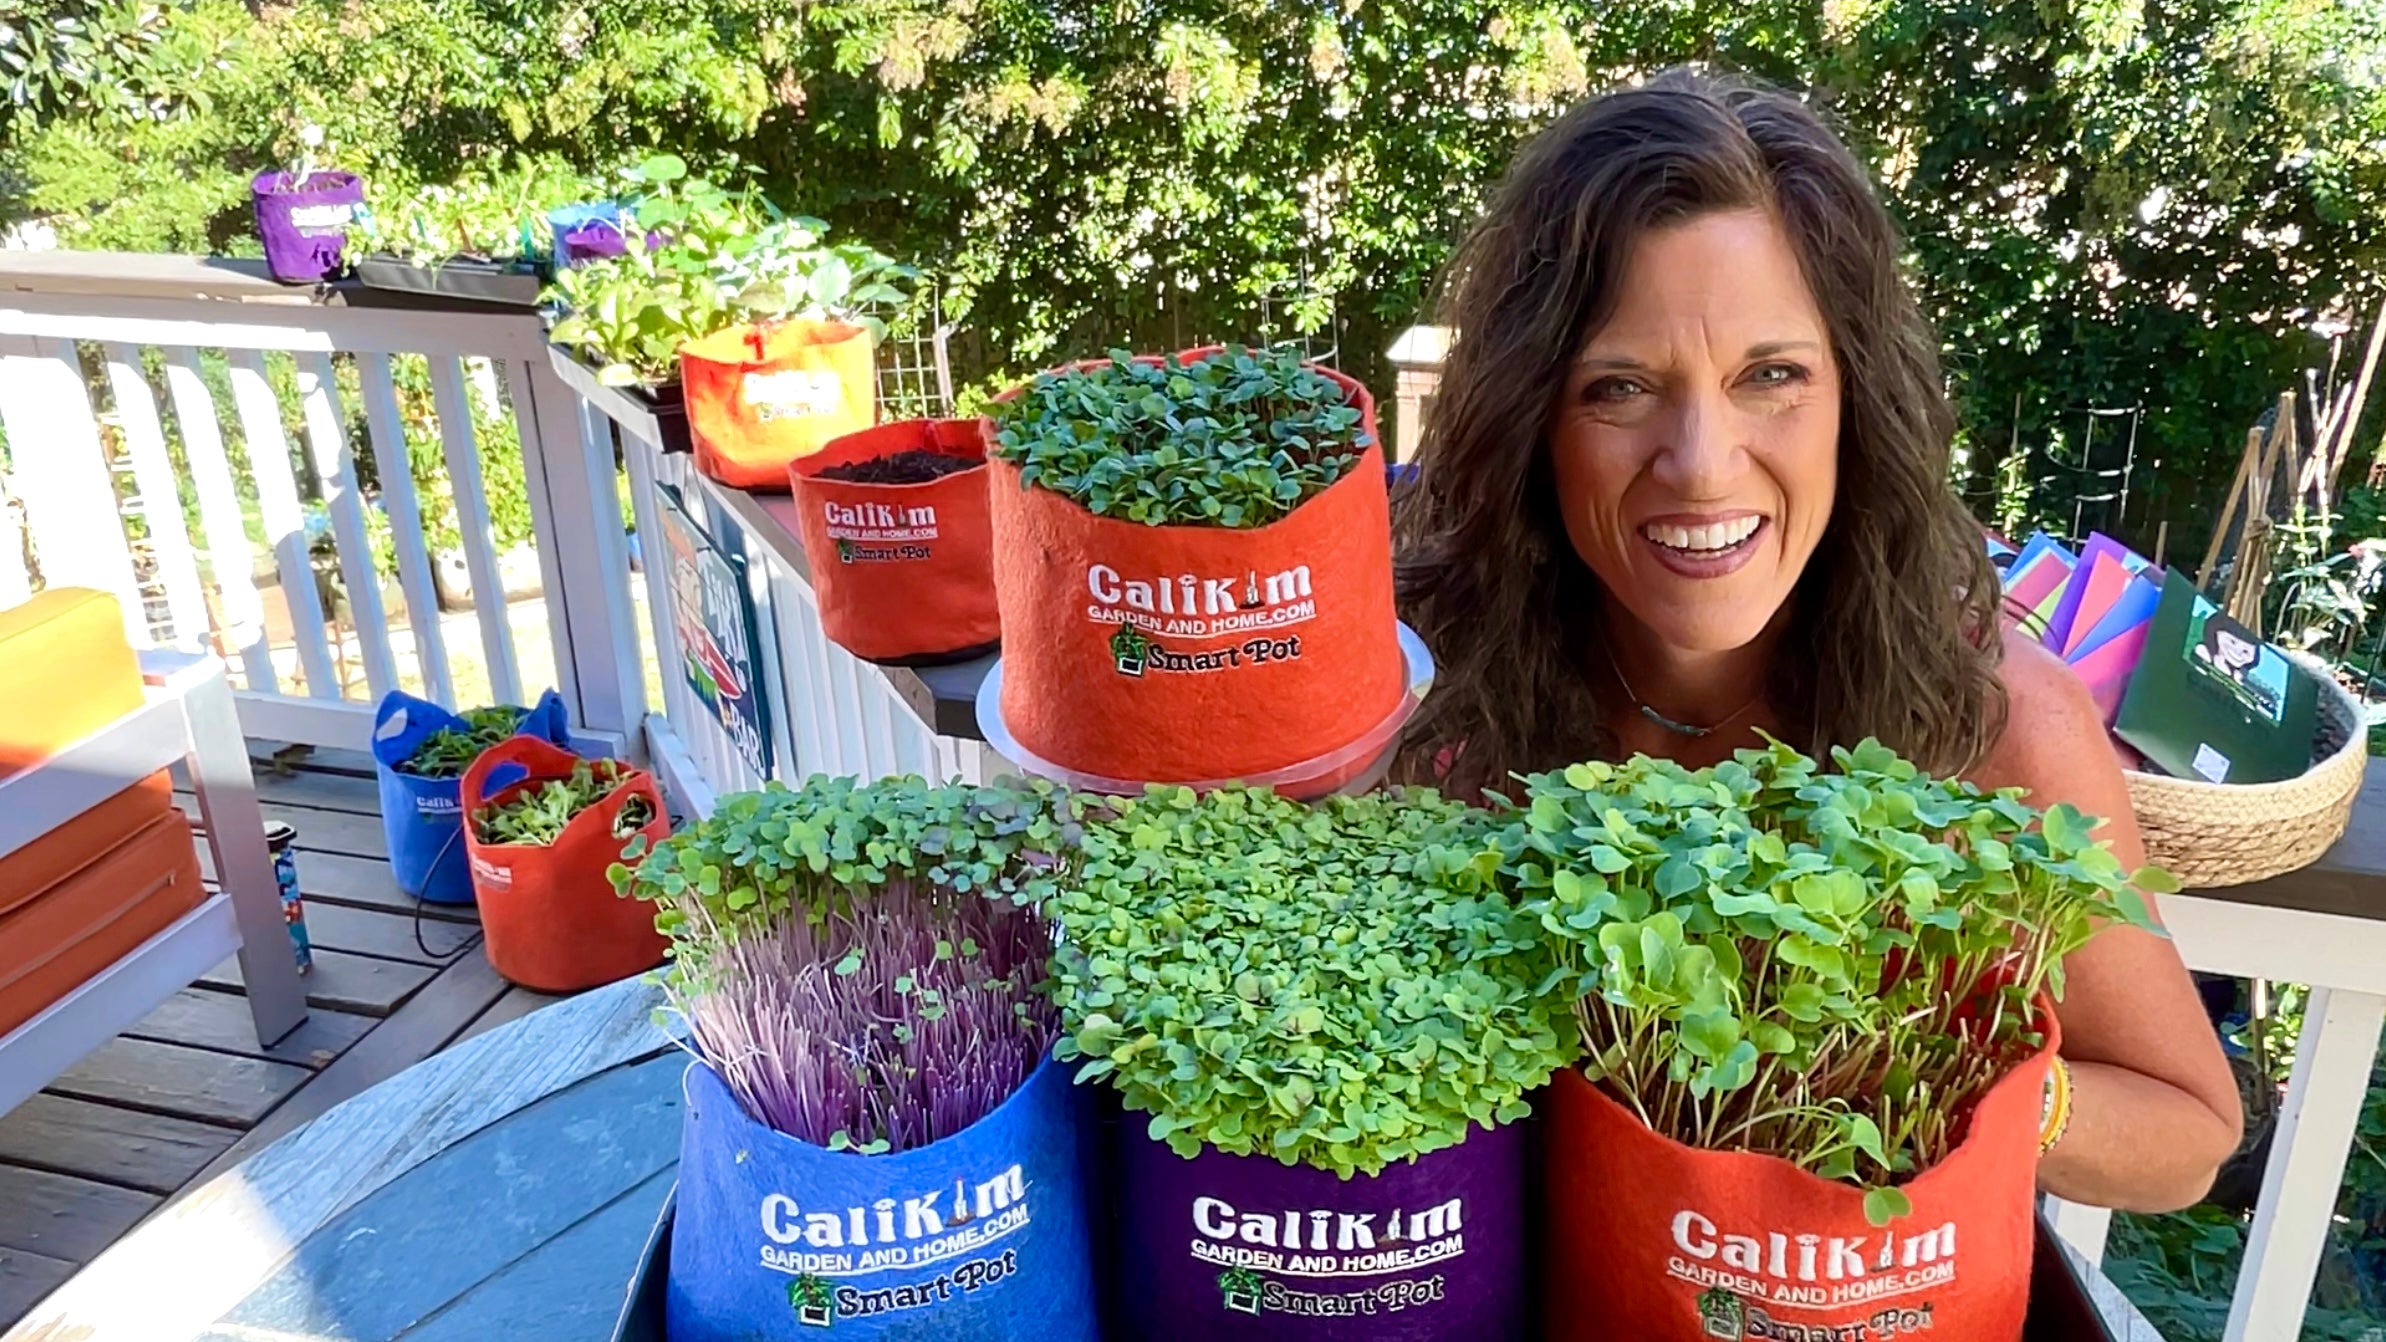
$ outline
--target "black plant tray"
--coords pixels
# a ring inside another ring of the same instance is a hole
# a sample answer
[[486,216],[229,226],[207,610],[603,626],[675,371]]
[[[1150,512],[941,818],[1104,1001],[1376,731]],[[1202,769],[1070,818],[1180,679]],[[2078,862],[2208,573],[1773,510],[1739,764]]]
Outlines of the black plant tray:
[[458,300],[498,307],[529,309],[537,307],[544,283],[536,262],[456,256],[428,264],[419,264],[385,254],[374,254],[357,261],[354,274],[364,287],[363,300],[367,304],[410,307],[453,307]]
[[678,382],[650,390],[643,387],[613,387],[602,384],[594,371],[562,346],[549,344],[550,359],[556,373],[573,390],[630,433],[668,453],[691,453],[693,448],[686,411]]
[[[2030,1305],[2021,1342],[2123,1342],[2102,1319],[2080,1274],[2059,1246],[2049,1225],[2039,1218],[2032,1269]],[[665,1327],[665,1292],[674,1197],[668,1197],[635,1272],[611,1342],[668,1342]]]

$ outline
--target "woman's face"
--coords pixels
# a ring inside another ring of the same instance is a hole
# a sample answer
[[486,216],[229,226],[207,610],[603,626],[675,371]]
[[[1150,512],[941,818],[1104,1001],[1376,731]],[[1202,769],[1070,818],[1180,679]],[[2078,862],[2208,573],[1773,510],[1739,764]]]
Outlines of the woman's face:
[[1825,325],[1785,233],[1768,213],[1732,212],[1706,216],[1644,234],[1629,257],[1617,306],[1606,324],[1587,340],[1569,374],[1548,436],[1561,509],[1572,546],[1617,601],[1664,645],[1681,652],[1721,652],[1750,644],[1785,604],[1829,521],[1835,498],[1841,401],[1838,370]]

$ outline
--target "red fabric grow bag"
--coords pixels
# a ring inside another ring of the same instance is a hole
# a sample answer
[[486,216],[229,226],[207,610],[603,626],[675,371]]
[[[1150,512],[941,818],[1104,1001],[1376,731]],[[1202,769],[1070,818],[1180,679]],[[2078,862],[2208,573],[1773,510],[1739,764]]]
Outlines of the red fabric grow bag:
[[787,486],[787,466],[836,437],[868,427],[875,419],[876,387],[871,338],[867,328],[840,322],[791,319],[731,327],[687,343],[680,351],[681,380],[698,470],[714,480],[738,488],[776,493]]
[[[985,442],[977,420],[906,420],[833,439],[821,451],[793,462],[788,472],[808,567],[825,632],[832,641],[865,661],[930,662],[982,651],[999,640],[1000,625],[993,584]],[[917,450],[969,462],[968,468],[914,484],[883,484],[821,478],[824,470]]]
[[[580,757],[536,738],[516,736],[482,753],[460,782],[466,852],[491,964],[507,981],[542,992],[569,992],[601,985],[654,967],[663,960],[667,942],[656,929],[653,905],[616,894],[605,874],[634,836],[643,834],[652,845],[670,834],[662,795],[650,775],[625,766],[613,791],[572,818],[551,846],[484,844],[477,839],[475,813],[546,780],[569,779]],[[614,823],[624,804],[635,796],[647,800],[652,818],[640,828],[617,836]],[[487,789],[491,774],[508,767],[527,771],[491,793]]]
[[993,560],[1004,645],[1001,709],[1013,737],[1037,757],[1078,773],[1151,782],[1189,782],[1248,777],[1302,764],[1350,745],[1385,722],[1406,692],[1393,597],[1387,485],[1372,398],[1361,384],[1331,369],[1317,369],[1346,390],[1372,443],[1344,477],[1268,526],[1250,529],[1140,523],[1098,516],[1055,491],[1022,487],[1017,467],[992,459]]
[[2034,1194],[2044,1077],[2060,1040],[2050,1010],[2041,1002],[2047,1043],[1982,1095],[1954,1152],[1900,1186],[1913,1210],[1882,1229],[1866,1221],[1861,1189],[1817,1177],[1773,1156],[1690,1148],[1655,1133],[1571,1067],[1557,1074],[1548,1098],[1545,1336],[1554,1339],[1721,1339],[1807,1337],[1927,1337],[1932,1342],[2017,1342],[2027,1313],[2034,1243]]

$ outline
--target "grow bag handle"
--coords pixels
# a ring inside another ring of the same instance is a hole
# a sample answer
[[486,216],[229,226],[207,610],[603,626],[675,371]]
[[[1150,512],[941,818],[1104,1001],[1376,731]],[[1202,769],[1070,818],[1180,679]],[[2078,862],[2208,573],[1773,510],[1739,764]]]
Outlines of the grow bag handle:
[[[569,778],[580,756],[535,736],[515,735],[480,753],[461,779],[459,799],[463,816],[468,824],[471,816],[488,798],[524,782]],[[494,777],[501,769],[510,771],[501,781]]]

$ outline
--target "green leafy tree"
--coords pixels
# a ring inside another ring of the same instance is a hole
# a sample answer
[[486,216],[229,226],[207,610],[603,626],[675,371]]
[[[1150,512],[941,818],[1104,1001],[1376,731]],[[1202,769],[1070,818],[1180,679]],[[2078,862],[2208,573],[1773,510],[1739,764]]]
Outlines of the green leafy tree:
[[1519,141],[1589,91],[1678,62],[1709,62],[1805,88],[1847,129],[1910,235],[1912,272],[1941,328],[1963,418],[1967,489],[2025,524],[2052,516],[2083,408],[2143,406],[2132,530],[2169,518],[2175,550],[2197,545],[2251,419],[2324,350],[2314,322],[2376,310],[2386,196],[2386,5],[2377,0],[1807,0],[1229,5],[1203,0],[1074,7],[991,0],[312,0],[254,10],[240,0],[18,0],[27,13],[148,15],[139,40],[94,44],[31,94],[0,147],[0,208],[52,220],[72,245],[250,249],[246,177],[288,155],[305,124],[327,127],[336,156],[383,189],[452,178],[514,150],[606,173],[634,146],[663,146],[707,174],[744,162],[767,194],[932,273],[965,330],[956,371],[981,388],[1099,348],[1299,337],[1379,386],[1390,338],[1425,311],[1433,277]]

